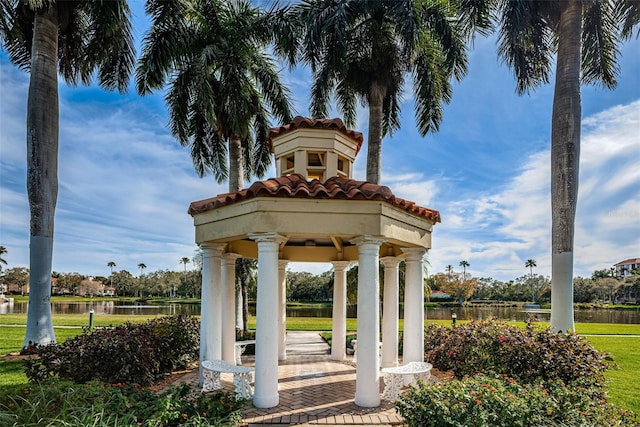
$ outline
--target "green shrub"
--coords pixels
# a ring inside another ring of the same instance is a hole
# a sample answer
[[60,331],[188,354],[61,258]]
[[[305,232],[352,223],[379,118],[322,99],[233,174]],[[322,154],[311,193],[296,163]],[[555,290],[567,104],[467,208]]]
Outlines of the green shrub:
[[235,400],[233,394],[220,392],[204,394],[194,390],[187,384],[171,388],[159,396],[147,389],[123,385],[109,386],[99,382],[80,384],[61,382],[33,385],[8,393],[4,391],[0,394],[0,426],[66,426],[70,427],[133,426],[153,427],[166,426],[236,426],[241,420],[240,408],[244,405],[244,400]]
[[156,318],[146,323],[138,324],[128,323],[118,327],[84,331],[81,335],[69,339],[62,344],[39,347],[36,350],[38,357],[25,361],[25,372],[30,381],[41,382],[53,377],[71,380],[78,383],[84,383],[91,380],[97,380],[109,383],[124,383],[148,385],[165,373],[184,368],[198,357],[199,340],[198,323],[194,318],[183,316]]
[[463,426],[467,427],[584,426],[633,426],[638,421],[632,413],[624,411],[597,398],[592,389],[565,386],[561,381],[546,382],[540,381],[530,384],[520,384],[516,380],[506,377],[495,377],[479,376],[474,379],[469,378],[443,383],[428,383],[420,382],[396,402],[396,407],[409,426],[434,427]]
[[484,320],[458,325],[452,328],[430,324],[425,330],[425,351],[427,360],[440,370],[452,370],[456,378],[478,374],[505,374],[521,382],[530,383],[540,380],[560,381],[582,387],[593,387],[603,391],[605,384],[604,373],[608,366],[605,361],[605,355],[599,352],[586,340],[574,334],[553,333],[548,330],[542,331],[530,329],[522,329],[496,320]]

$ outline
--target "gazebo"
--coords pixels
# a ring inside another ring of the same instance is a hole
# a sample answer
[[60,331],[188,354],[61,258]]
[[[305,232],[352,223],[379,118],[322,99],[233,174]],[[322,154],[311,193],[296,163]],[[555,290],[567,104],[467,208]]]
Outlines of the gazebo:
[[[350,263],[358,263],[357,331],[358,347],[355,404],[365,407],[379,407],[379,369],[398,365],[398,274],[400,261],[404,259],[406,264],[405,286],[403,362],[424,361],[423,257],[431,245],[432,226],[440,220],[439,213],[394,196],[388,187],[351,179],[353,163],[363,141],[362,133],[347,129],[340,119],[321,120],[297,117],[291,123],[270,130],[268,137],[275,157],[278,177],[256,182],[246,189],[191,203],[189,213],[194,219],[196,241],[203,253],[200,360],[221,359],[235,364],[235,262],[238,257],[258,259],[256,326],[254,404],[259,409],[278,406],[278,361],[286,358],[285,343],[286,267],[289,262],[326,262],[334,265],[334,281],[331,359],[338,360],[346,359],[346,271]],[[381,349],[379,345],[380,315],[378,306],[380,287],[378,266],[380,261],[385,265]]]

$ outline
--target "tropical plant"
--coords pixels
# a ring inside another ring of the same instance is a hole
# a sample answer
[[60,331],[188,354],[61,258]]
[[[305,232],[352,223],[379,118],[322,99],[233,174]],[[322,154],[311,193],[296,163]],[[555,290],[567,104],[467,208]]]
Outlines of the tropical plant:
[[0,33],[11,61],[31,74],[27,102],[27,188],[30,210],[30,291],[26,333],[23,347],[27,347],[30,342],[41,344],[55,342],[50,303],[55,209],[58,189],[58,139],[59,129],[58,74],[70,85],[90,84],[95,74],[100,85],[108,90],[117,89],[123,93],[126,89],[135,58],[130,19],[130,11],[126,0],[101,1],[1,0],[0,5]]
[[551,134],[552,271],[552,285],[551,324],[554,331],[568,331],[574,329],[572,289],[574,232],[579,176],[581,114],[580,83],[599,84],[612,89],[616,84],[618,45],[622,37],[630,37],[633,28],[640,20],[638,1],[625,0],[593,1],[520,1],[498,0],[498,17],[500,29],[498,53],[514,71],[517,81],[516,92],[522,94],[549,82],[552,66],[556,62]]
[[451,276],[453,274],[454,268],[453,266],[449,264],[449,265],[446,266],[445,269],[446,270],[448,275]]
[[[281,122],[289,122],[291,118],[289,91],[282,85],[274,62],[267,52],[267,47],[272,43],[276,52],[293,58],[294,30],[284,18],[285,9],[258,10],[247,1],[204,0],[167,2],[156,0],[149,0],[145,9],[152,19],[152,25],[144,40],[143,54],[136,72],[137,90],[143,95],[162,88],[168,83],[170,87],[165,98],[169,108],[171,131],[182,145],[190,147],[194,166],[200,177],[211,172],[219,183],[228,178],[229,193],[240,191],[253,174],[262,178],[271,160],[266,131],[270,128],[269,115]],[[236,301],[243,306],[243,328],[247,328],[247,284],[251,279],[242,275],[251,268],[251,260],[237,259],[237,264],[247,263],[237,274],[241,288]],[[228,144],[229,166],[226,165],[227,149]]]
[[412,76],[416,110],[416,121],[421,135],[438,130],[442,117],[442,105],[449,102],[452,90],[450,80],[461,78],[466,72],[465,34],[482,22],[471,19],[456,19],[456,2],[439,1],[381,0],[376,1],[356,0],[338,2],[333,0],[306,0],[293,9],[294,19],[303,27],[301,55],[303,61],[310,65],[313,76],[311,110],[314,117],[326,118],[331,94],[335,95],[336,103],[348,126],[355,126],[357,100],[369,108],[368,130],[367,181],[380,184],[382,138],[399,128],[400,102],[407,74]]
[[147,267],[144,263],[140,263],[136,266],[140,269],[140,276],[144,275],[143,274],[143,270],[147,268]]
[[113,272],[113,269],[116,265],[117,264],[113,261],[109,261],[107,264],[107,265],[110,269],[110,273],[112,276]]
[[533,273],[532,271],[533,267],[537,267],[535,259],[528,259],[525,264],[525,267],[530,269],[530,277],[532,281],[531,286],[532,302],[535,303],[535,291],[533,279]]
[[462,268],[463,266],[463,280],[466,280],[466,268],[470,266],[470,264],[468,261],[464,260],[461,260],[459,264]]
[[184,272],[186,275],[186,267],[189,262],[190,264],[190,259],[187,257],[182,257],[180,261],[184,266]]
[[[183,146],[190,147],[194,166],[200,177],[211,172],[219,183],[228,178],[230,192],[241,191],[245,177],[249,179],[254,174],[261,177],[270,163],[270,151],[266,137],[270,115],[282,122],[291,121],[291,114],[287,88],[280,82],[275,63],[266,51],[270,43],[276,43],[276,51],[283,52],[288,42],[280,34],[287,32],[286,21],[281,18],[284,12],[277,10],[263,11],[255,8],[246,0],[233,1],[215,0],[180,0],[172,2],[149,0],[145,10],[152,20],[152,26],[144,38],[143,53],[136,71],[137,90],[142,96],[169,85],[165,99],[169,109],[171,132]],[[227,167],[227,144],[229,153],[229,166]]]

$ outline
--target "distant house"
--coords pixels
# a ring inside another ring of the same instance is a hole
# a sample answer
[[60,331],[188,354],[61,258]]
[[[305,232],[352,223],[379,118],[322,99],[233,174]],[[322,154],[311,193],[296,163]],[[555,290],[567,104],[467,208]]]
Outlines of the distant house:
[[451,295],[441,291],[437,290],[431,292],[430,297],[432,299],[446,299],[451,298]]
[[634,270],[640,272],[640,258],[630,258],[632,259],[627,259],[618,263],[614,264],[615,269],[616,277],[624,278],[630,276]]
[[105,296],[114,296],[115,294],[115,288],[107,285],[104,285],[102,292],[102,295]]

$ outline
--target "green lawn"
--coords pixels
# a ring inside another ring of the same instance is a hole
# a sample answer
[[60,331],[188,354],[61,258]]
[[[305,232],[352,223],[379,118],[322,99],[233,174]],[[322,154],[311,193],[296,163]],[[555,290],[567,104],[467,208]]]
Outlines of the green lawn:
[[[640,383],[637,379],[637,374],[640,370],[640,324],[604,324],[582,323],[576,325],[577,332],[582,335],[588,335],[587,339],[599,350],[610,354],[618,367],[605,373],[609,383],[609,395],[612,402],[640,414]],[[17,352],[21,349],[25,332],[26,314],[2,314],[0,318],[0,355]],[[82,326],[88,326],[88,315],[55,315],[53,320],[56,339],[61,342],[82,332]],[[0,360],[0,386],[22,384],[28,382],[22,370],[22,361]],[[314,318],[292,317],[287,319],[287,330],[306,330],[331,331],[331,318]],[[158,316],[97,315],[93,318],[95,326],[119,325],[129,321],[141,322]],[[347,330],[356,331],[356,319],[347,319]],[[451,320],[429,321],[430,322],[450,326]],[[543,329],[549,326],[547,322],[538,322],[535,327]],[[249,319],[249,328],[255,329],[255,316]],[[523,327],[523,322],[509,322]],[[401,319],[398,326],[403,330],[403,323]]]
[[620,406],[624,406],[640,415],[640,383],[636,374],[640,371],[640,336],[633,337],[589,336],[587,338],[597,350],[610,354],[617,367],[606,372],[606,376],[608,381],[610,401]]

